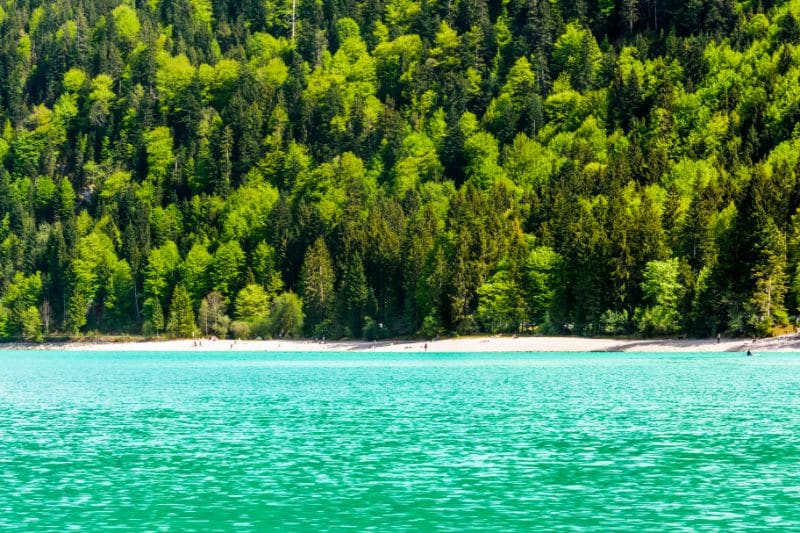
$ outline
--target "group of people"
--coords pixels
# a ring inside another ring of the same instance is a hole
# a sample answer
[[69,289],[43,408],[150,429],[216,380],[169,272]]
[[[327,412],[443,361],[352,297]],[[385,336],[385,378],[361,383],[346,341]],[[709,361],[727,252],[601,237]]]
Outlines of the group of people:
[[[192,347],[201,347],[203,346],[202,342],[203,338],[195,340],[193,340],[192,345]],[[207,340],[212,341],[216,341],[219,339],[216,337],[211,337],[204,339]]]

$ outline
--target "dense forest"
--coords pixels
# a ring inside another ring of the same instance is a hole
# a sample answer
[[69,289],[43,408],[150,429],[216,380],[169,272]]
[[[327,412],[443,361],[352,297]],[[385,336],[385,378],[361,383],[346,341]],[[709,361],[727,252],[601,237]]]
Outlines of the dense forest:
[[662,335],[769,334],[791,325],[800,300],[800,2],[709,0],[0,0],[0,338],[38,339],[52,334],[102,334],[365,337],[511,332]]

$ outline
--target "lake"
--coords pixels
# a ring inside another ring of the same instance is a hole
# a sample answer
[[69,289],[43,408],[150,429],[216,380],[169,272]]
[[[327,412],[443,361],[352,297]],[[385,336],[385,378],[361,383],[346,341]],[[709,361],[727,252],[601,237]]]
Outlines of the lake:
[[0,528],[13,531],[84,530],[342,530],[441,531],[560,529],[585,530],[744,529],[800,528],[800,356],[768,353],[754,359],[738,354],[474,354],[80,353],[0,351]]

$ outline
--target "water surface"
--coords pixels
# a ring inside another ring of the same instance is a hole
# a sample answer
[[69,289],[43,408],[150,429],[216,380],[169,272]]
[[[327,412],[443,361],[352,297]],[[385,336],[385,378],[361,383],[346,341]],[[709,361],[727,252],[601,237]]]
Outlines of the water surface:
[[774,353],[748,359],[739,354],[439,354],[116,353],[0,352],[0,528],[7,530],[239,530],[528,530],[532,529],[665,530],[797,529],[800,525],[800,356]]

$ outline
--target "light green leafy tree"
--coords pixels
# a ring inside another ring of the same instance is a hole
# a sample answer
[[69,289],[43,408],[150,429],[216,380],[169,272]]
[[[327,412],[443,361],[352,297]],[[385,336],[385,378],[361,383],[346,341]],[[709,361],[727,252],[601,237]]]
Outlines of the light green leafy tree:
[[479,287],[477,292],[479,300],[477,314],[479,320],[490,332],[516,331],[522,323],[526,322],[527,316],[527,308],[522,291],[508,270],[502,270],[492,275],[490,279]]
[[169,241],[163,245],[150,251],[144,276],[144,288],[146,296],[153,296],[159,298],[163,303],[172,290],[174,281],[181,265],[180,255],[176,243]]
[[277,269],[276,253],[274,247],[262,241],[256,247],[252,254],[251,260],[249,265],[253,274],[255,281],[263,286],[271,298],[281,291],[283,287],[283,283],[280,273]]
[[106,74],[100,74],[92,80],[89,98],[92,103],[92,107],[90,113],[90,119],[94,125],[104,125],[110,112],[110,107],[116,97],[113,91],[113,78]]
[[266,292],[261,285],[255,284],[249,284],[240,290],[236,298],[235,315],[237,319],[253,323],[263,320],[268,316],[270,299]]
[[144,138],[146,146],[148,171],[148,179],[152,181],[154,185],[162,187],[167,177],[171,172],[174,160],[173,149],[173,139],[169,128],[163,126],[159,126],[145,133]]
[[540,246],[532,249],[526,261],[524,275],[526,300],[529,307],[530,319],[537,324],[546,324],[556,296],[556,290],[560,285],[559,276],[563,263],[563,258],[556,251],[548,247]]
[[271,210],[279,196],[278,191],[268,183],[256,181],[242,186],[227,199],[223,225],[223,238],[243,242],[249,240],[255,242],[264,235],[267,219]]
[[2,332],[8,337],[23,338],[27,340],[40,340],[42,336],[42,325],[37,306],[42,288],[41,274],[37,272],[27,277],[21,272],[17,272],[5,292],[0,303],[5,315],[5,326]]
[[201,330],[205,335],[213,333],[223,338],[227,333],[231,324],[231,320],[226,314],[227,307],[223,295],[217,291],[212,291],[201,301],[198,317]]
[[568,73],[573,87],[580,90],[584,90],[592,86],[600,66],[602,56],[598,45],[591,32],[575,23],[569,23],[566,28],[565,33],[558,38],[554,46],[553,59],[558,72]]
[[502,167],[498,164],[499,156],[499,148],[497,140],[489,133],[482,131],[478,131],[469,137],[465,143],[464,149],[467,159],[466,173],[468,178],[474,182],[480,189],[488,189],[500,177],[504,175]]
[[302,301],[294,292],[285,292],[275,298],[272,303],[270,314],[270,324],[272,333],[274,337],[283,338],[293,338],[301,335],[304,321],[304,315],[302,307]]
[[232,297],[238,290],[241,285],[243,276],[246,257],[238,242],[234,241],[229,241],[221,245],[214,253],[210,271],[212,287],[220,292],[228,299]]
[[181,265],[180,255],[177,246],[174,242],[169,241],[160,247],[151,249],[144,272],[143,282],[145,299],[144,312],[145,320],[151,322],[149,327],[157,333],[164,328],[164,314],[163,310],[172,291]]
[[163,98],[167,106],[172,105],[179,104],[178,99],[185,89],[189,87],[196,74],[196,70],[184,53],[177,56],[171,56],[165,51],[161,51],[157,56],[156,87],[159,93]]
[[643,276],[641,287],[647,307],[637,309],[634,318],[640,332],[649,334],[664,335],[672,334],[679,331],[681,324],[678,306],[686,290],[680,282],[679,261],[676,257],[665,261],[651,261],[647,263]]
[[181,269],[181,276],[188,291],[193,301],[197,302],[203,299],[208,292],[210,288],[209,270],[213,260],[212,256],[208,251],[205,245],[199,242],[195,242],[190,249],[183,262]]
[[116,7],[112,12],[117,33],[122,37],[129,46],[133,46],[136,42],[141,26],[135,10],[127,5],[123,4]]
[[88,314],[93,311],[98,326],[119,327],[120,318],[130,312],[132,300],[132,278],[129,266],[125,260],[120,260],[116,255],[114,243],[108,235],[110,220],[105,218],[99,221],[91,231],[81,238],[78,244],[75,258],[72,262],[69,274],[70,294],[66,318],[71,330],[76,333],[87,324]]

